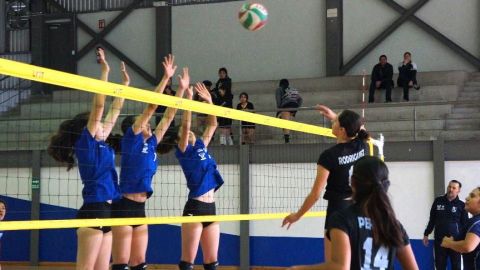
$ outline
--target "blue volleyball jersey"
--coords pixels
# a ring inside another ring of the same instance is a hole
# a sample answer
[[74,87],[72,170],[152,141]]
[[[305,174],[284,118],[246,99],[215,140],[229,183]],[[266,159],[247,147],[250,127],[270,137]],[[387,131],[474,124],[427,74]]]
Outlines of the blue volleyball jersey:
[[[463,254],[464,262],[464,270],[479,270],[480,268],[480,245],[478,245],[472,252],[465,254]],[[475,234],[476,236],[480,237],[480,215],[476,215],[469,219],[467,223],[465,228],[465,232],[463,236],[463,240],[464,238],[465,240],[466,234],[471,233]]]
[[152,136],[145,141],[142,133],[135,135],[131,126],[123,136],[121,143],[122,156],[121,161],[120,183],[119,184],[120,192],[124,194],[146,192],[149,198],[153,192],[152,185],[152,180],[157,168],[157,156],[156,151],[157,143],[157,139],[155,135]]
[[76,142],[74,146],[75,155],[77,159],[79,170],[83,185],[82,195],[85,203],[89,203],[104,202],[109,200],[113,200],[118,197],[118,177],[115,168],[115,155],[113,149],[103,141],[97,141],[90,133],[87,128],[85,128]]
[[224,182],[219,172],[218,173],[216,162],[209,154],[207,148],[206,148],[202,139],[197,139],[194,145],[188,145],[184,153],[183,154],[177,146],[176,156],[181,166],[187,181],[187,186],[190,191],[188,197],[189,199],[201,196],[212,189],[218,190],[222,186]]

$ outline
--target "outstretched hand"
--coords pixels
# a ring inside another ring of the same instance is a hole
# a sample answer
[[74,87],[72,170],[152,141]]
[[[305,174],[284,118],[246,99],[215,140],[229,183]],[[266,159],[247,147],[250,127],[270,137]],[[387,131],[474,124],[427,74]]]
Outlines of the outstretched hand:
[[122,81],[124,85],[128,86],[130,83],[130,78],[128,73],[126,67],[125,63],[122,61],[120,65],[120,69],[122,74]]
[[178,76],[179,82],[179,88],[182,89],[187,89],[189,87],[190,81],[189,72],[188,67],[184,67],[186,68],[183,68],[183,74]]
[[174,67],[174,62],[175,58],[174,55],[170,54],[168,56],[164,57],[164,61],[162,63],[164,71],[164,77],[170,78],[174,75],[177,68],[176,64]]
[[210,93],[203,83],[197,83],[195,86],[195,90],[202,99],[208,103],[211,104],[213,103],[212,100],[211,94]]
[[326,106],[317,104],[315,107],[316,110],[318,111],[328,119],[330,120],[334,120],[337,116],[335,112],[334,112],[329,108]]
[[109,72],[110,70],[108,63],[106,60],[105,52],[104,49],[99,47],[96,52],[97,56],[99,62],[102,67],[102,71],[105,72]]
[[287,231],[293,223],[297,222],[300,218],[297,214],[298,213],[291,213],[291,214],[284,218],[284,219],[282,223],[282,227],[286,226],[287,224]]

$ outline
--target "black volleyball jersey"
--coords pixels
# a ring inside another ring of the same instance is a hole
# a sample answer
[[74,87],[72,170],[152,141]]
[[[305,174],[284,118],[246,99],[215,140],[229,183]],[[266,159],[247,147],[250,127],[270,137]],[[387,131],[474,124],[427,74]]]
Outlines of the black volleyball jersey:
[[340,143],[324,151],[320,156],[317,163],[329,171],[329,175],[327,181],[326,191],[324,195],[324,199],[329,200],[342,200],[352,196],[352,190],[350,186],[350,179],[352,167],[355,161],[368,154],[368,146],[362,139],[355,139],[347,143]]
[[[327,229],[327,236],[330,240],[330,233],[332,229],[338,229],[344,232],[350,237],[351,261],[350,270],[394,270],[394,260],[397,249],[392,247],[380,246],[375,245],[373,239],[372,224],[370,218],[364,216],[359,206],[355,204],[347,208],[339,211],[333,214]],[[404,246],[409,245],[409,239],[402,225]]]

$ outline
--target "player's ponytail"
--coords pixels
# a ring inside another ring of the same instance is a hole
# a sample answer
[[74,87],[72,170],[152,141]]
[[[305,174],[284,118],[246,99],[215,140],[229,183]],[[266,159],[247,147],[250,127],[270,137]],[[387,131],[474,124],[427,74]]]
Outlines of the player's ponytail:
[[400,224],[397,220],[389,199],[387,192],[390,185],[388,178],[388,169],[384,162],[375,157],[369,156],[365,156],[358,160],[354,165],[352,177],[352,184],[354,191],[353,200],[359,204],[364,214],[371,219],[372,223],[373,240],[376,245],[384,245],[388,247],[399,247],[403,245],[403,234]]
[[72,119],[62,122],[57,132],[50,138],[50,142],[47,151],[50,156],[57,161],[67,164],[67,171],[73,168],[74,164],[74,151],[73,147],[88,122],[89,112],[85,112],[77,115]]

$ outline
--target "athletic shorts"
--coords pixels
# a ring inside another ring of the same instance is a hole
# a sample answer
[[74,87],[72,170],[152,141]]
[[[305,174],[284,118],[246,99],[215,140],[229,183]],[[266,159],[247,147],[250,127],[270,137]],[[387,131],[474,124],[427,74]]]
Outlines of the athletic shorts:
[[[111,218],[112,205],[110,203],[106,202],[100,202],[98,203],[84,203],[80,209],[78,210],[76,218],[79,219],[98,219]],[[111,231],[111,227],[109,226],[104,226],[102,227],[92,227],[90,228],[100,230],[104,233],[107,233]]]
[[325,223],[325,230],[328,228],[329,222],[332,215],[333,214],[338,211],[348,208],[349,206],[353,204],[353,200],[329,200],[328,203],[326,216]]
[[[112,218],[142,218],[146,217],[145,206],[145,202],[137,202],[124,197],[123,197],[119,200],[114,202],[112,206]],[[132,227],[137,227],[141,225],[139,225],[132,225]]]
[[[216,215],[216,209],[215,202],[209,203],[208,203],[193,199],[189,199],[186,203],[184,208],[183,215],[184,216],[199,216]],[[202,224],[204,228],[208,226],[214,222],[202,222]]]
[[[295,102],[290,102],[280,107],[281,108],[298,108],[299,106],[299,104]],[[294,118],[297,112],[297,110],[290,110],[289,112],[291,113]],[[284,111],[278,111],[276,115],[276,117],[277,117]]]

